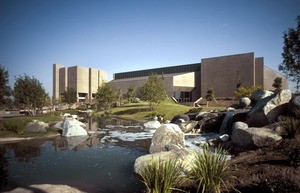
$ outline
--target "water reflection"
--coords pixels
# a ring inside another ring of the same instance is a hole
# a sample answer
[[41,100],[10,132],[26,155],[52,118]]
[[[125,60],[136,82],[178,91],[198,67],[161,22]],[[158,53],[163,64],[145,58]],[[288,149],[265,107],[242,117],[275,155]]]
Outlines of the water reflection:
[[[88,130],[93,131],[91,135],[87,137],[57,137],[53,139],[23,141],[16,143],[0,145],[0,159],[1,163],[0,174],[1,179],[0,190],[10,190],[16,187],[47,183],[50,184],[66,184],[87,192],[138,192],[144,187],[133,175],[132,170],[135,159],[140,156],[147,154],[151,139],[145,139],[127,140],[120,136],[128,134],[137,134],[141,132],[149,132],[142,129],[139,122],[112,119],[110,120],[97,117],[92,117],[87,120]],[[128,124],[123,127],[122,124]]]

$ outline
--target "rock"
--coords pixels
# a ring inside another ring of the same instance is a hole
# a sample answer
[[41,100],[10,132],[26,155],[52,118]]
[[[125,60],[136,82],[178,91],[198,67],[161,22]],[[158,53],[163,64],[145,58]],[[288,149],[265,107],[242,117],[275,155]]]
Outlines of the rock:
[[156,120],[152,120],[154,121],[151,121],[144,123],[144,127],[150,129],[156,129],[160,127],[161,125],[162,124],[158,121]]
[[239,102],[239,108],[243,109],[244,108],[248,107],[251,103],[251,101],[248,97],[244,97],[240,99]]
[[191,132],[197,125],[199,123],[195,121],[188,121],[190,122],[186,122],[180,123],[178,124],[182,132],[187,133]]
[[198,123],[200,127],[200,132],[209,133],[215,132],[219,132],[221,126],[224,118],[226,115],[226,113],[209,113],[201,120]]
[[149,151],[151,154],[156,153],[163,151],[169,151],[173,149],[180,149],[185,148],[185,143],[184,134],[181,130],[178,125],[169,123],[171,124],[165,124],[158,128],[153,135]]
[[67,137],[77,136],[88,135],[88,134],[85,128],[86,128],[86,125],[83,123],[75,119],[65,119],[63,123],[63,129],[62,136]]
[[230,136],[228,134],[224,134],[224,135],[219,136],[219,139],[223,142],[225,142],[229,140]]
[[247,149],[251,149],[259,147],[266,147],[276,145],[281,141],[282,137],[279,135],[273,130],[267,127],[259,127],[261,128],[255,127],[250,127],[248,128],[247,124],[241,122],[237,122],[232,126],[234,127],[232,133],[231,138],[233,143],[243,148]]
[[36,121],[36,120],[32,122],[29,122],[26,126],[24,130],[26,132],[46,132],[46,129],[50,127],[49,126],[48,123],[47,123],[40,121]]
[[287,104],[291,98],[291,91],[289,90],[283,89],[285,90],[282,90],[278,93],[271,96],[266,97],[257,102],[253,107],[248,114],[246,118],[246,123],[251,127],[261,127],[275,122],[277,119],[279,115],[286,114],[287,106]]
[[255,103],[260,100],[264,98],[268,97],[274,94],[273,92],[266,90],[258,89],[260,90],[257,90],[252,93],[250,98],[253,103]]
[[141,174],[142,168],[149,163],[154,160],[159,160],[160,162],[164,162],[168,160],[175,160],[181,164],[181,169],[183,173],[183,174],[187,174],[191,171],[191,167],[192,163],[195,158],[195,154],[193,150],[183,149],[177,149],[179,150],[164,151],[157,153],[145,155],[140,157],[135,160],[134,168],[134,172],[138,174]]
[[55,130],[63,130],[63,121],[58,121],[60,122],[52,123],[50,126],[49,124],[50,128],[50,129]]
[[172,120],[171,119],[171,123],[173,123],[177,124],[182,122],[186,122],[190,120],[189,116],[185,114],[182,114],[174,116]]
[[70,193],[84,193],[84,192],[77,189],[69,186],[67,185],[63,185],[45,184],[40,184],[36,185],[31,185],[28,187],[20,187],[13,190],[6,192],[9,193],[34,193],[38,192],[43,193],[55,193],[59,192]]
[[222,122],[219,133],[222,134],[231,134],[231,128],[230,121],[231,121],[234,114],[233,112],[227,112]]

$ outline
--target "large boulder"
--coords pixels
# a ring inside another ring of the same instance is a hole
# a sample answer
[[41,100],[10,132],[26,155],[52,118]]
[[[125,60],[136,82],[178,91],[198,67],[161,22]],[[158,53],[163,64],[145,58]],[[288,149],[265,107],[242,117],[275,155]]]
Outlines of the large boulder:
[[286,114],[287,108],[287,104],[291,98],[291,91],[286,89],[280,91],[280,92],[270,96],[264,98],[258,101],[253,107],[248,114],[246,118],[246,123],[251,127],[261,127],[275,122],[277,119],[279,115]]
[[264,127],[259,128],[257,127],[250,127],[245,123],[241,122],[237,122],[233,124],[233,125],[231,138],[233,143],[241,147],[242,148],[249,149],[253,149],[259,147],[264,147],[276,145],[281,141],[282,137],[273,130],[276,128]]
[[148,129],[155,129],[159,128],[162,124],[158,121],[156,120],[151,120],[153,121],[149,121],[145,123],[144,122],[144,127]]
[[183,122],[178,124],[180,128],[182,131],[182,132],[187,133],[191,132],[192,131],[193,131],[198,124],[198,122],[194,121],[189,121],[187,122]]
[[174,124],[165,124],[163,125],[157,129],[153,135],[149,151],[152,155],[152,153],[157,153],[163,151],[169,151],[173,149],[178,149],[185,148],[185,145],[184,134],[181,130],[178,125]]
[[179,149],[177,150],[173,149],[175,150],[161,152],[152,154],[148,154],[140,157],[135,160],[134,168],[134,172],[138,174],[141,174],[142,168],[144,167],[152,161],[155,160],[159,160],[160,162],[164,162],[168,160],[176,160],[181,167],[182,168],[180,168],[183,174],[187,174],[191,171],[191,167],[192,163],[195,158],[195,153],[193,150],[187,149]]
[[177,124],[182,122],[186,122],[190,120],[190,117],[188,115],[184,114],[181,114],[174,116],[171,121],[171,123],[173,123]]
[[243,108],[242,109],[247,107],[251,104],[251,100],[247,97],[244,97],[240,99],[239,102],[239,108]]
[[219,132],[221,126],[224,118],[226,115],[226,113],[208,113],[207,115],[206,113],[202,120],[201,119],[198,123],[200,128],[200,132],[206,133]]
[[76,188],[68,186],[68,185],[47,184],[46,184],[38,184],[34,185],[31,185],[27,187],[19,187],[10,191],[6,192],[9,193],[37,193],[35,192],[44,193],[55,193],[59,192],[68,193],[86,193],[83,191],[81,191]]
[[65,119],[63,123],[63,127],[62,136],[66,137],[79,136],[87,136],[88,134],[85,128],[86,128],[86,125],[83,123],[75,119]]
[[256,103],[256,102],[261,100],[262,99],[273,95],[274,93],[271,91],[259,89],[259,90],[254,91],[251,95],[250,100],[251,98],[252,103]]
[[49,128],[49,124],[41,121],[38,121],[34,120],[33,122],[29,122],[25,127],[24,131],[27,132],[46,132],[46,128],[47,129]]

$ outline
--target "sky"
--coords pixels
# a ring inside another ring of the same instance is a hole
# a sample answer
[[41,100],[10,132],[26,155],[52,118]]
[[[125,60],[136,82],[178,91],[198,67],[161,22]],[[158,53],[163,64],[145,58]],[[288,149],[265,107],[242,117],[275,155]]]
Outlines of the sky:
[[278,72],[278,66],[282,61],[283,33],[290,28],[295,28],[297,24],[296,19],[300,12],[300,0],[170,0],[32,0],[0,0],[0,64],[9,72],[9,84],[13,87],[15,78],[26,74],[34,77],[40,81],[48,94],[52,97],[53,81],[53,64],[58,63],[68,67],[77,65],[104,70],[108,72],[108,81],[112,79],[114,73],[194,63],[200,62],[204,58],[244,53],[254,52],[256,57],[264,57],[265,65]]

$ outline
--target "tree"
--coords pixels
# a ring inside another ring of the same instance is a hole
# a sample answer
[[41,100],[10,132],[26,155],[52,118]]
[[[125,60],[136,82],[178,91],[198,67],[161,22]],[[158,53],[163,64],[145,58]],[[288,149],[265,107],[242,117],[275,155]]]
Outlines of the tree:
[[132,86],[131,84],[127,91],[127,99],[129,103],[130,103],[134,102],[135,96],[135,92],[133,84]]
[[47,103],[48,93],[46,93],[44,88],[42,85],[36,78],[32,77],[32,78],[25,74],[24,76],[20,76],[15,80],[14,87],[13,95],[16,103],[20,105],[22,107],[28,109],[31,114],[34,115],[36,114],[36,110],[41,108]]
[[263,89],[263,87],[259,85],[255,85],[253,86],[249,87],[251,88],[244,87],[242,86],[237,89],[234,94],[235,94],[235,95],[237,99],[242,99],[240,98],[246,97],[250,98],[253,92],[260,89]]
[[63,103],[67,103],[68,105],[69,110],[73,104],[77,102],[77,91],[75,89],[71,88],[68,88],[68,86],[62,95],[62,101]]
[[105,109],[103,110],[109,110],[114,102],[115,102],[115,95],[114,88],[108,83],[103,83],[103,85],[102,86],[98,88],[96,95],[96,100],[98,104],[98,107],[101,107]]
[[284,42],[283,52],[282,55],[283,61],[279,66],[279,70],[283,72],[291,81],[296,83],[296,89],[299,90],[300,86],[300,14],[297,18],[297,22],[298,24],[296,28],[297,29],[294,29],[290,28],[286,33],[285,31],[283,36]]
[[141,99],[148,102],[150,110],[154,110],[166,97],[166,93],[165,88],[163,82],[163,80],[159,78],[156,74],[151,74],[153,75],[150,75],[147,81],[143,86],[139,88],[138,92]]
[[8,72],[1,64],[0,67],[0,108],[2,108],[6,105],[8,105],[8,100],[6,98],[10,96],[11,92],[10,87],[8,85],[8,76],[9,78]]
[[116,93],[116,97],[117,103],[118,106],[122,106],[123,97],[123,93],[121,89],[118,89]]
[[282,86],[282,78],[281,77],[277,77],[274,79],[274,83],[272,85],[275,89],[275,91],[280,90]]
[[207,107],[209,105],[211,101],[215,99],[214,95],[214,91],[212,87],[211,87],[207,90],[207,94],[205,98],[206,98],[207,102]]

